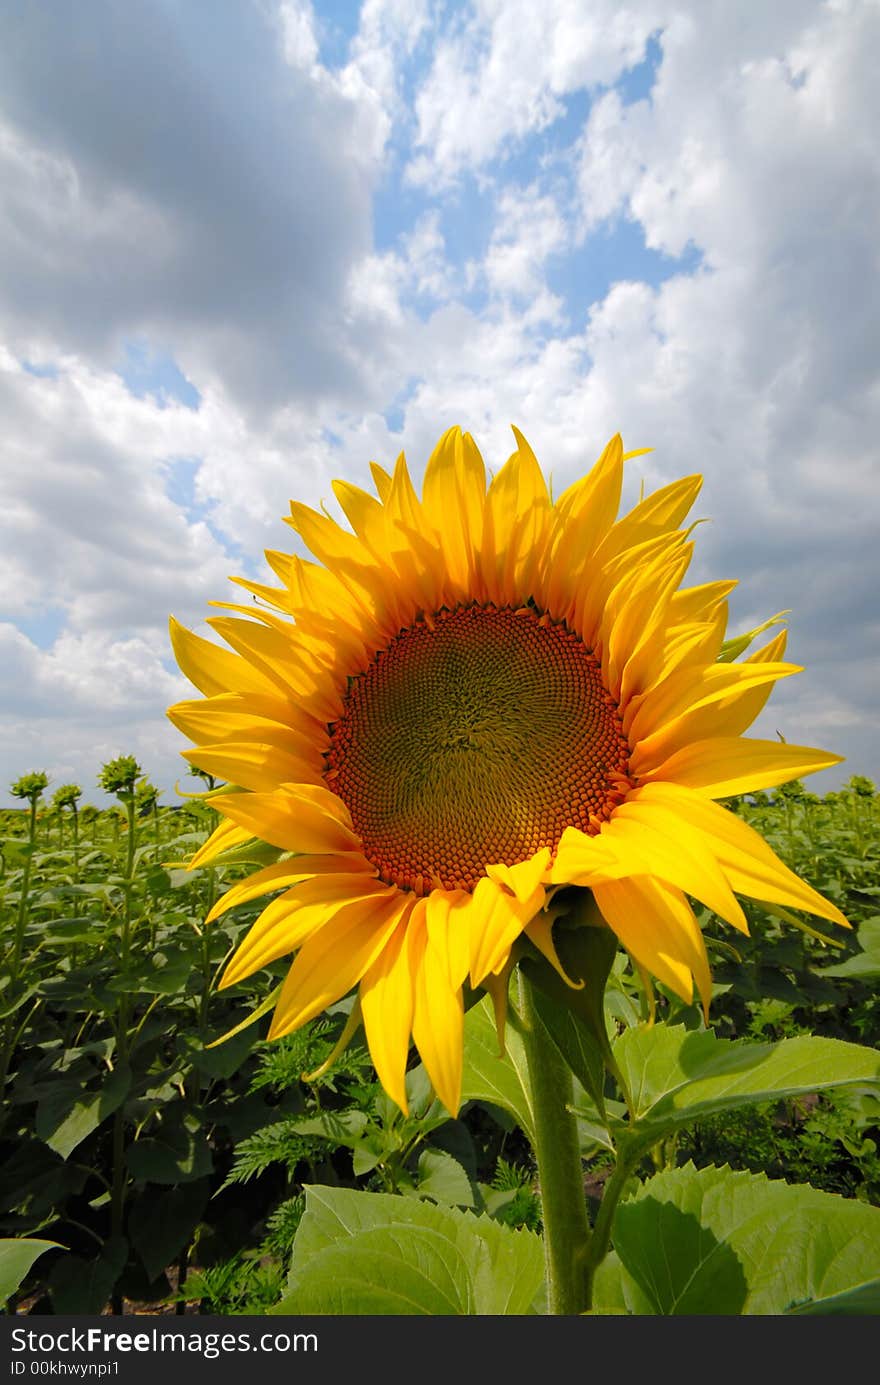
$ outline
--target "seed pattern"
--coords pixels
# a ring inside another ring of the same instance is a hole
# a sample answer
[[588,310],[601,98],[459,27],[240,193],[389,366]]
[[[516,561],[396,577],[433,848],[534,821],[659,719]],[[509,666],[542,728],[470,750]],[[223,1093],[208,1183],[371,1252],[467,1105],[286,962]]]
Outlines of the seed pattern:
[[616,704],[603,685],[599,662],[578,635],[528,606],[517,610],[472,604],[433,614],[400,631],[361,674],[349,681],[342,717],[331,726],[326,762],[326,782],[346,803],[365,852],[385,882],[423,895],[434,888],[473,890],[489,863],[518,864],[546,846],[553,852],[568,825],[594,835],[632,785],[627,776],[628,747]]

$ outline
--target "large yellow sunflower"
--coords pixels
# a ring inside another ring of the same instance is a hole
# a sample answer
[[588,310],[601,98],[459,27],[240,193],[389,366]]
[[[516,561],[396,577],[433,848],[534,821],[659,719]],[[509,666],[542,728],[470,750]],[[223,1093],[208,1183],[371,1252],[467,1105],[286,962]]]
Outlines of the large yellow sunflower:
[[681,588],[692,554],[691,531],[680,527],[702,484],[695,475],[661,488],[618,520],[624,453],[616,435],[590,472],[553,501],[533,452],[515,428],[517,449],[487,487],[483,460],[472,438],[455,427],[444,434],[427,464],[420,501],[401,454],[392,474],[373,464],[376,496],[340,480],[333,488],[351,529],[295,501],[288,521],[318,561],[267,551],[281,588],[234,579],[257,599],[209,622],[234,653],[172,624],[172,642],[182,670],[205,697],[170,708],[170,719],[198,747],[183,753],[192,764],[235,785],[211,802],[226,819],[193,860],[195,866],[254,836],[286,852],[282,858],[229,889],[210,914],[282,890],[262,912],[224,971],[222,986],[233,985],[287,954],[296,953],[277,1001],[269,1037],[288,1034],[355,988],[371,1056],[386,1091],[406,1110],[404,1078],[411,1035],[445,1107],[458,1109],[462,1066],[462,986],[496,987],[521,934],[557,966],[547,899],[559,885],[588,886],[602,915],[636,963],[689,1002],[695,982],[705,1007],[712,989],[706,951],[689,895],[744,933],[747,922],[734,892],[846,922],[839,910],[791,872],[752,829],[713,799],[768,787],[839,762],[821,750],[743,737],[778,679],[800,670],[782,659],[785,631],[739,663],[721,658],[731,581]]

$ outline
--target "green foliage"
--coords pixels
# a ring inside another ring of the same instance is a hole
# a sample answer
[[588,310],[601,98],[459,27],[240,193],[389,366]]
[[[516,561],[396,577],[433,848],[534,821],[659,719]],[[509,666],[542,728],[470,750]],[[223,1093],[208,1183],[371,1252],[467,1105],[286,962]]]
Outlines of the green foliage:
[[595,1312],[619,1309],[621,1298],[629,1312],[669,1315],[779,1314],[806,1309],[832,1311],[830,1300],[857,1294],[861,1311],[880,1312],[880,1209],[807,1188],[723,1168],[697,1169],[691,1163],[651,1178],[618,1207],[614,1225],[615,1260],[608,1262],[600,1277]]
[[284,1285],[284,1274],[278,1262],[262,1263],[258,1260],[237,1255],[224,1262],[192,1273],[185,1282],[180,1293],[174,1297],[179,1301],[200,1301],[205,1312],[222,1315],[257,1314],[265,1313],[276,1303]]
[[293,1120],[286,1120],[263,1127],[237,1144],[232,1166],[227,1176],[225,1186],[237,1183],[243,1183],[263,1173],[274,1164],[280,1164],[289,1176],[293,1176],[299,1164],[307,1161],[322,1144],[320,1137],[308,1137],[298,1133]]
[[534,1189],[534,1172],[506,1161],[503,1157],[499,1157],[491,1186],[492,1190],[486,1198],[486,1209],[501,1222],[513,1228],[525,1227],[533,1232],[541,1229],[541,1210],[540,1199]]
[[488,1218],[390,1196],[323,1187],[306,1189],[306,1209],[295,1242],[287,1293],[273,1311],[288,1314],[489,1315],[527,1313],[539,1289],[543,1272],[543,1253],[539,1237],[526,1230],[513,1231]]
[[137,813],[142,816],[151,812],[157,806],[160,790],[148,780],[142,779],[135,787],[135,805]]
[[829,1096],[764,1103],[704,1119],[682,1132],[678,1144],[679,1158],[690,1159],[698,1166],[729,1164],[735,1169],[765,1172],[768,1176],[796,1183],[808,1183],[817,1188],[880,1205],[880,1156],[877,1149],[880,1132],[880,1099],[868,1093],[846,1091]]

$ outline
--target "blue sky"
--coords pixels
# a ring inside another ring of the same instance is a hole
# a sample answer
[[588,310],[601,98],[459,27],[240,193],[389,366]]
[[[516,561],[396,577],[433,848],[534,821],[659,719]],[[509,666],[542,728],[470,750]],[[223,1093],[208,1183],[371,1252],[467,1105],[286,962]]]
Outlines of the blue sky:
[[509,455],[511,422],[521,427],[557,484],[575,478],[619,428],[627,445],[655,450],[631,465],[626,497],[694,470],[705,474],[695,580],[736,576],[730,626],[737,631],[790,608],[790,655],[806,672],[780,686],[755,732],[843,753],[847,763],[813,781],[821,792],[856,771],[877,778],[877,490],[880,150],[866,134],[879,126],[880,10],[869,0],[783,0],[771,7],[675,0],[562,0],[379,0],[331,5],[298,0],[235,0],[230,4],[59,0],[50,26],[37,7],[8,7],[0,24],[0,411],[7,448],[0,476],[0,788],[34,767],[82,784],[93,801],[101,761],[134,752],[170,802],[185,765],[163,708],[188,693],[167,646],[169,613],[198,629],[232,573],[267,577],[262,552],[290,541],[281,519],[292,496],[319,505],[336,475],[363,482],[370,459],[390,463],[403,446],[417,476],[438,435],[455,422],[472,432],[493,469]]

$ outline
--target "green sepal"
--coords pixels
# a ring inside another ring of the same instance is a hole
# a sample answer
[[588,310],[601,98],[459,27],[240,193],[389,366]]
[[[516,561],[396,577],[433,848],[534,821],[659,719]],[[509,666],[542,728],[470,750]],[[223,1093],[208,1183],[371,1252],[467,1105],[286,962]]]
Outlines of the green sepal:
[[546,958],[535,952],[521,957],[520,966],[535,988],[534,1001],[542,1022],[579,1081],[591,1096],[601,1116],[605,1117],[604,1079],[606,1070],[615,1071],[606,1025],[604,1001],[606,984],[617,952],[617,940],[602,918],[591,892],[584,889],[574,889],[557,896],[553,904],[571,904],[558,918],[554,931],[554,942],[559,959],[572,984],[567,984]]

